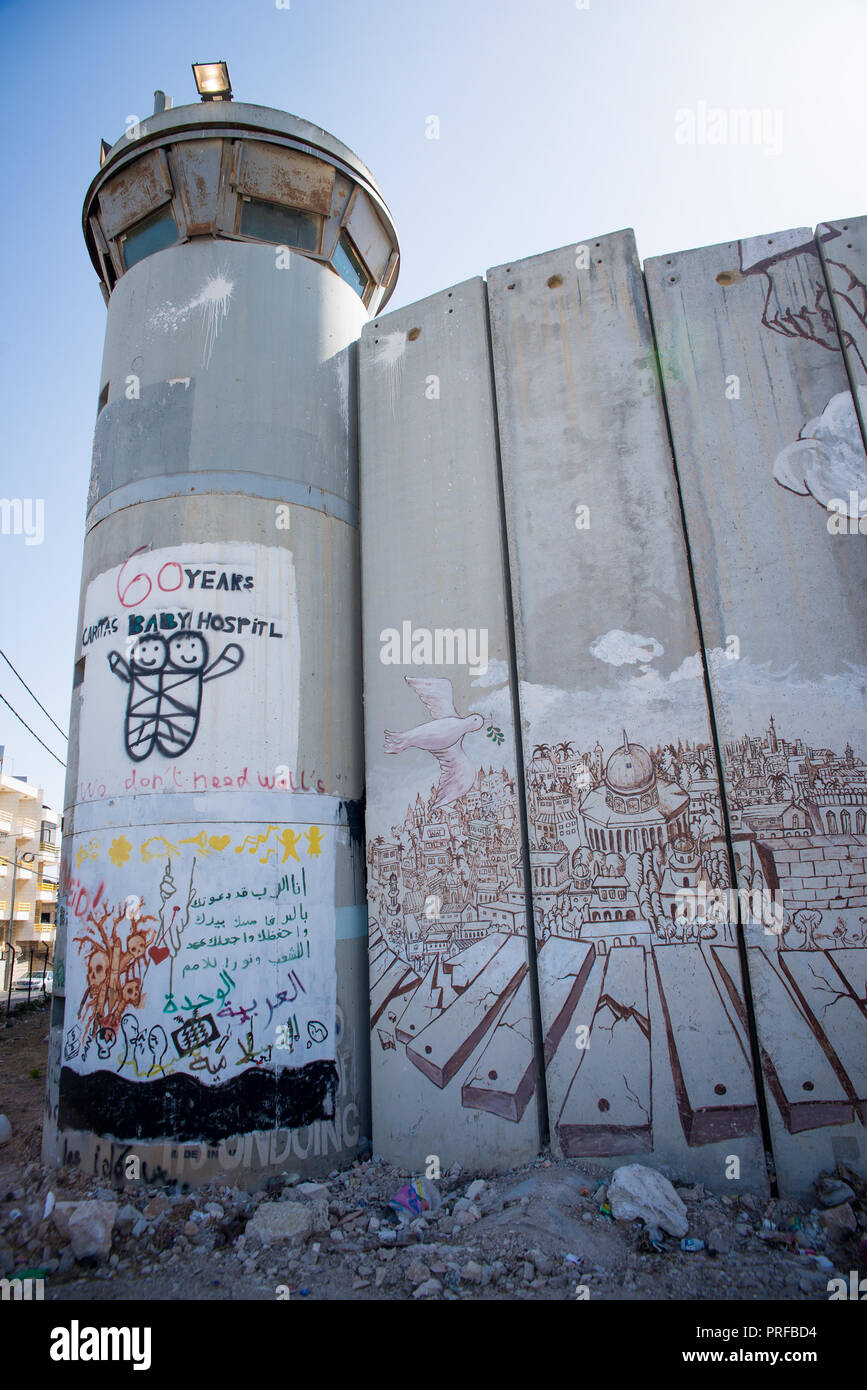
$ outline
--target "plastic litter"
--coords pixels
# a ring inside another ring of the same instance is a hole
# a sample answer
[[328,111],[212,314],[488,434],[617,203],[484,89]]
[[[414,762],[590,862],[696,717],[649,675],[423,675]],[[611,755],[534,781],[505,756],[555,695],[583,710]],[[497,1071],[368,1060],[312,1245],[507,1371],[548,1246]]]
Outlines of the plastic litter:
[[668,1249],[665,1239],[665,1232],[660,1228],[656,1226],[645,1227],[644,1237],[649,1243],[654,1251],[658,1253],[667,1253]]
[[578,1266],[579,1268],[583,1266],[584,1258],[568,1252],[564,1257],[564,1261]]
[[400,1214],[405,1211],[417,1218],[427,1212],[432,1214],[438,1210],[441,1203],[441,1197],[433,1183],[426,1179],[415,1178],[401,1188],[391,1199],[389,1205]]
[[600,1207],[600,1213],[604,1216],[613,1221],[614,1219],[612,1211],[609,1203],[605,1200]]
[[706,1242],[696,1237],[685,1237],[681,1239],[680,1246],[681,1250],[687,1252],[697,1252],[706,1248]]

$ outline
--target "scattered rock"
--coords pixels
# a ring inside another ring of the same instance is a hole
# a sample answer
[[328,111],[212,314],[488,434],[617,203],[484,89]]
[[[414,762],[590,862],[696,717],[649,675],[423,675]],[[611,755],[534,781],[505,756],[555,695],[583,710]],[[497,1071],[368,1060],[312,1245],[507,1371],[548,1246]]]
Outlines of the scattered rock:
[[148,1219],[153,1219],[162,1215],[171,1209],[171,1202],[165,1196],[158,1194],[152,1198],[144,1209],[144,1214]]
[[687,1234],[689,1226],[685,1207],[671,1183],[659,1173],[642,1165],[632,1164],[616,1169],[608,1190],[608,1199],[613,1216],[619,1220],[643,1219],[647,1225],[658,1225],[677,1238]]
[[847,1183],[835,1177],[821,1177],[814,1185],[820,1204],[827,1209],[853,1201],[856,1195],[852,1187]]
[[413,1295],[414,1299],[433,1297],[441,1293],[443,1288],[442,1284],[438,1279],[431,1277],[423,1283],[417,1286],[414,1291]]
[[[311,1202],[308,1209],[311,1213],[312,1229],[315,1234],[328,1234],[331,1225],[327,1198],[320,1195]],[[315,1186],[315,1184],[301,1184],[297,1190],[301,1191],[304,1186]]]
[[431,1276],[431,1270],[422,1260],[416,1259],[411,1263],[406,1272],[406,1276],[409,1281],[416,1285],[424,1284]]
[[465,1198],[471,1201],[475,1201],[481,1198],[483,1194],[487,1191],[488,1185],[487,1181],[483,1179],[477,1179],[470,1183],[465,1192]]
[[851,1204],[847,1202],[840,1205],[836,1205],[825,1210],[820,1215],[820,1222],[829,1234],[835,1237],[839,1237],[846,1233],[856,1231],[858,1223]]
[[313,1232],[314,1218],[309,1206],[296,1202],[264,1202],[258,1208],[246,1226],[246,1234],[257,1239],[264,1247],[283,1242],[293,1246],[302,1245]]
[[465,1228],[470,1226],[481,1220],[481,1215],[477,1206],[473,1205],[467,1209],[460,1212],[456,1215],[454,1219],[458,1227]]
[[135,1226],[141,1218],[140,1214],[136,1208],[129,1203],[125,1203],[117,1210],[116,1223],[119,1234],[128,1234]]
[[695,1204],[703,1200],[706,1194],[703,1185],[699,1183],[689,1187],[683,1187],[677,1190],[677,1194],[684,1203],[691,1204]]
[[69,1227],[69,1221],[79,1203],[75,1201],[61,1201],[55,1203],[51,1214],[55,1227],[62,1239],[70,1240]]
[[730,1253],[732,1246],[732,1241],[730,1233],[724,1227],[717,1227],[709,1232],[707,1242],[708,1248],[722,1254]]
[[0,1114],[0,1146],[8,1143],[12,1136],[12,1128],[10,1122],[5,1114]]
[[107,1259],[111,1250],[112,1234],[117,1214],[116,1203],[103,1201],[86,1201],[79,1204],[69,1219],[69,1233],[74,1257],[78,1261]]
[[481,1264],[474,1260],[470,1260],[461,1268],[460,1273],[462,1279],[467,1282],[473,1284],[481,1284],[483,1272]]
[[306,1197],[327,1197],[329,1192],[327,1184],[318,1183],[313,1181],[299,1182],[295,1190]]

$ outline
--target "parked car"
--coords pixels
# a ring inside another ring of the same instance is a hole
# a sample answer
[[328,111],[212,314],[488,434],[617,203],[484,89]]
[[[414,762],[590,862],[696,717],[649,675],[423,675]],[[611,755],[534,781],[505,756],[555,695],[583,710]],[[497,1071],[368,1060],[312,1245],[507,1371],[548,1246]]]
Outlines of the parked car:
[[[29,983],[31,996],[37,994],[43,989],[43,976],[41,972],[30,976],[23,976],[13,980],[13,991],[27,991]],[[53,992],[53,971],[49,970],[45,973],[44,982],[45,992],[49,994]]]

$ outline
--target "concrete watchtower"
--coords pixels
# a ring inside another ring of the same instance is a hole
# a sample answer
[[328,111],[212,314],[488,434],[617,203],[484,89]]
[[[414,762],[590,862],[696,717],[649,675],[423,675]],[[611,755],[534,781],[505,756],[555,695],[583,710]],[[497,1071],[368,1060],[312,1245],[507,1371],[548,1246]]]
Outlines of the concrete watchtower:
[[370,1133],[365,900],[360,805],[363,792],[355,346],[364,323],[385,304],[397,281],[398,249],[392,221],[371,174],[349,149],[321,129],[284,112],[233,102],[224,65],[204,65],[196,72],[203,104],[158,110],[108,149],[84,203],[84,234],[108,307],[85,541],[71,719],[45,1156],[113,1177],[166,1175],[196,1181],[233,1166],[240,1182],[288,1167],[329,1168]]

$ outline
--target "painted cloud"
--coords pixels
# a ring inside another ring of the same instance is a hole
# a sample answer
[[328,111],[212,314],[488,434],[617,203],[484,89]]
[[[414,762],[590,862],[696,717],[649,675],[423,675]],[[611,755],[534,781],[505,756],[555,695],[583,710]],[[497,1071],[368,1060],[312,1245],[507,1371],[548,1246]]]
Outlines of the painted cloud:
[[[846,391],[833,396],[821,415],[805,423],[796,442],[783,449],[775,460],[773,472],[776,481],[791,491],[810,496],[826,507],[831,499],[841,499],[849,515],[858,515],[857,498],[867,494],[867,461],[851,393]],[[859,402],[862,412],[867,411],[867,387],[858,387]],[[851,511],[850,492],[856,495],[855,510]]]
[[591,654],[598,659],[615,666],[630,664],[646,665],[663,654],[665,648],[655,639],[617,629],[613,629],[594,640],[589,647]]

